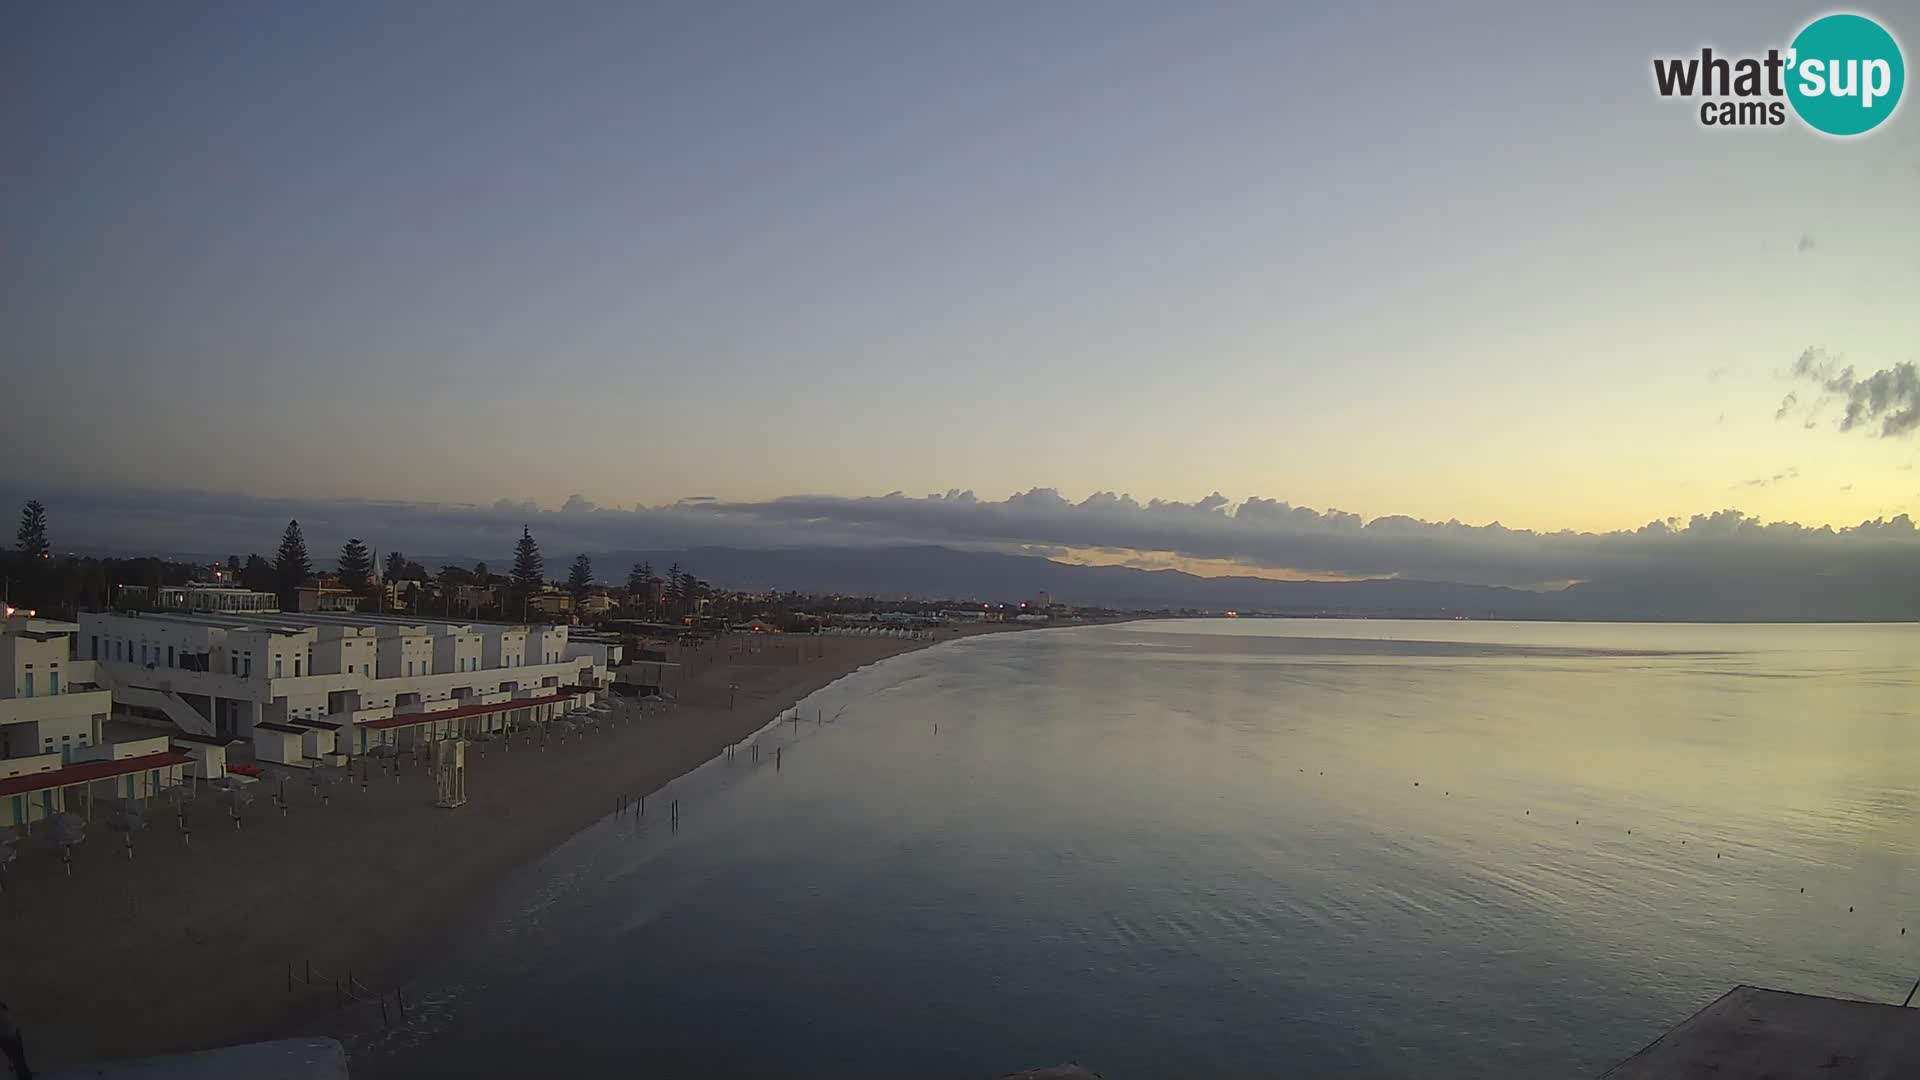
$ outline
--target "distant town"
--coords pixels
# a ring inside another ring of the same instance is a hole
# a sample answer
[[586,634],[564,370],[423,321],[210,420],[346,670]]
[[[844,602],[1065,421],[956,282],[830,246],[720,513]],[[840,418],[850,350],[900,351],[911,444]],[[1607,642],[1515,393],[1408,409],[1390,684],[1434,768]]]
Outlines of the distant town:
[[378,552],[364,539],[348,539],[325,570],[319,567],[297,521],[290,521],[272,558],[254,552],[213,563],[54,554],[47,511],[34,501],[22,510],[14,548],[4,557],[5,620],[0,657],[9,677],[0,689],[0,829],[28,828],[100,798],[143,802],[184,785],[245,783],[266,768],[338,770],[361,756],[392,754],[403,737],[414,742],[497,737],[604,711],[615,697],[663,699],[668,647],[697,650],[729,635],[883,635],[931,639],[940,629],[983,623],[1043,624],[1112,618],[1120,612],[1060,604],[1046,591],[1021,599],[928,601],[717,589],[688,567],[633,564],[617,582],[604,579],[587,554],[576,554],[554,581],[531,528],[523,528],[504,574],[483,563],[428,568],[399,551]]

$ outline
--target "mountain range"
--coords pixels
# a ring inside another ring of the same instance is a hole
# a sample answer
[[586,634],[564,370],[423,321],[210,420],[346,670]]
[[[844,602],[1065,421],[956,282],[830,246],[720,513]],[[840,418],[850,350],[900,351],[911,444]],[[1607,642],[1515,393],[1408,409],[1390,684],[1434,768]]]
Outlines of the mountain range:
[[618,550],[592,554],[599,578],[623,582],[630,565],[648,561],[658,573],[675,563],[718,587],[746,590],[787,590],[864,596],[1010,602],[1049,592],[1057,603],[1135,610],[1236,610],[1247,614],[1677,621],[1910,621],[1920,616],[1920,580],[1889,582],[1840,577],[1793,581],[1736,579],[1587,581],[1554,592],[1395,578],[1344,582],[1284,581],[1253,577],[1205,577],[1177,570],[1069,564],[1038,557],[920,545],[870,548],[829,547],[764,549],[704,547],[675,550]]

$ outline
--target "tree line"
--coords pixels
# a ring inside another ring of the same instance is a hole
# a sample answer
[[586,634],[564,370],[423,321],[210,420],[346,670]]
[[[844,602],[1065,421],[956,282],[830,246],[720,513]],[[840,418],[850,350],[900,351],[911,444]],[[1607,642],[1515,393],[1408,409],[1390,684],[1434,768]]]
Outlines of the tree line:
[[[335,559],[335,573],[343,590],[384,607],[388,587],[396,587],[399,610],[430,614],[488,614],[526,618],[531,597],[547,588],[544,559],[529,526],[524,525],[507,575],[494,574],[484,561],[469,567],[446,564],[433,573],[398,550],[388,552],[376,573],[374,553],[360,537],[349,537]],[[124,586],[140,586],[151,600],[161,587],[183,585],[192,580],[198,567],[157,558],[115,559],[73,555],[53,557],[45,507],[36,498],[23,507],[14,550],[0,554],[0,572],[10,606],[69,616],[81,609],[115,606]],[[282,610],[298,610],[299,592],[319,579],[298,519],[289,520],[273,557],[228,555],[223,579],[246,589],[275,594]],[[676,618],[694,614],[714,595],[709,586],[675,563],[661,579],[646,562],[634,566],[627,577],[629,610],[650,618]],[[576,606],[591,594],[595,579],[590,557],[583,552],[574,558],[564,583]],[[496,598],[504,586],[505,603]]]

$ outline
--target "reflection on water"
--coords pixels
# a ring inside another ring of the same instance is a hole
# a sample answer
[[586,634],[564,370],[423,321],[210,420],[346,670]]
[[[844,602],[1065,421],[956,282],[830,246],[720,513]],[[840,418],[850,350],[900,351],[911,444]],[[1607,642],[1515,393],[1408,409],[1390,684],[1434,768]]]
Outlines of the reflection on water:
[[745,753],[675,782],[684,817],[676,834],[661,815],[604,821],[518,876],[416,987],[428,1004],[405,1029],[354,1037],[356,1075],[835,1075],[979,1078],[1071,1058],[1121,1080],[1202,1075],[1591,1076],[1737,982],[1897,1002],[1920,971],[1920,745],[1914,734],[1920,628],[1196,620],[974,638],[863,671],[803,704],[804,723],[769,727],[757,766]]

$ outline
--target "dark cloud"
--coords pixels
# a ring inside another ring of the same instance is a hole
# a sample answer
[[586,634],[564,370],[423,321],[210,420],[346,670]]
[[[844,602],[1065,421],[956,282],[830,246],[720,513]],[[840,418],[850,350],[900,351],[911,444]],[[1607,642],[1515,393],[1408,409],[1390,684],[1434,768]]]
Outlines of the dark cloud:
[[[742,547],[863,546],[930,543],[970,549],[1055,553],[1087,549],[1151,553],[1337,576],[1397,577],[1485,584],[1531,585],[1578,580],[1856,576],[1910,579],[1920,565],[1920,538],[1907,514],[1842,528],[1763,521],[1732,509],[1607,533],[1547,532],[1391,515],[1369,519],[1337,509],[1319,510],[1259,496],[1236,502],[1217,492],[1192,502],[1156,499],[1142,502],[1122,493],[1100,492],[1074,502],[1053,489],[1037,488],[995,501],[961,490],[915,498],[896,493],[881,497],[795,496],[747,503],[705,499],[655,507],[544,511],[510,499],[485,507],[358,500],[299,500],[204,493],[142,491],[44,494],[57,546],[63,549],[194,554],[271,553],[287,518],[299,517],[315,552],[333,551],[348,534],[418,557],[504,559],[525,522],[549,552],[673,549],[711,545]],[[1796,469],[1763,478],[1769,484],[1794,478]]]
[[[1920,429],[1920,369],[1909,360],[1861,377],[1852,365],[1844,365],[1821,349],[1809,348],[1798,357],[1791,371],[1792,378],[1818,385],[1819,395],[1812,404],[1814,408],[1831,401],[1844,406],[1838,428],[1843,431],[1876,427],[1881,438],[1905,437]],[[1799,403],[1798,394],[1788,393],[1775,417],[1782,418]]]

